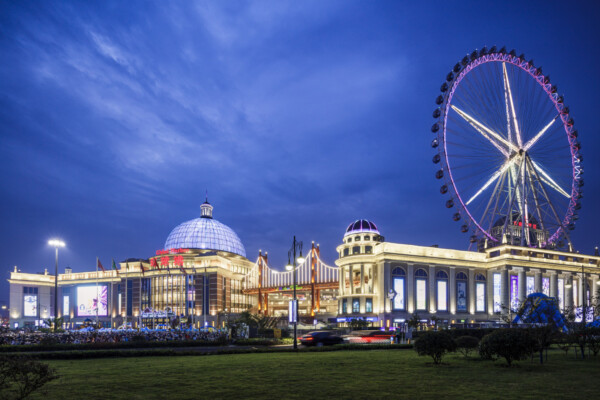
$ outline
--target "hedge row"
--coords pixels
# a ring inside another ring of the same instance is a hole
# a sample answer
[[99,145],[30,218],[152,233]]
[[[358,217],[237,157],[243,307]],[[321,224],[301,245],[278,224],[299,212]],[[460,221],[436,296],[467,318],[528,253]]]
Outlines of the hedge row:
[[[211,355],[265,353],[318,352],[359,350],[363,351],[376,350],[400,350],[413,348],[413,345],[401,344],[375,344],[371,345],[351,344],[319,347],[306,347],[296,350],[289,348],[272,348],[268,347],[244,348],[229,347],[210,352],[203,352],[196,350],[186,350],[178,351],[173,349],[137,350],[121,351],[123,350],[79,350],[60,352],[47,352],[37,353],[32,356],[38,359],[53,360],[65,360],[78,359],[101,358],[143,357],[178,356],[198,356]],[[19,353],[6,354],[9,357],[18,357]]]
[[110,343],[97,343],[65,344],[61,343],[53,344],[11,345],[0,345],[0,353],[15,352],[29,352],[52,351],[89,350],[133,349],[176,347],[223,346],[229,344],[225,338],[213,341],[194,340],[172,341],[133,341]]

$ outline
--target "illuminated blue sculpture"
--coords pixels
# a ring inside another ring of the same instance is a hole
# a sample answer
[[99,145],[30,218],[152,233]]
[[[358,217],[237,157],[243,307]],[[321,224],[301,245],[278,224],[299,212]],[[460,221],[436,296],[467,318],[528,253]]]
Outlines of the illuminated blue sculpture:
[[535,324],[547,324],[556,328],[564,332],[568,331],[565,319],[561,313],[559,307],[558,301],[555,297],[550,297],[542,293],[531,293],[522,305],[518,313],[513,322],[517,323],[521,322]]

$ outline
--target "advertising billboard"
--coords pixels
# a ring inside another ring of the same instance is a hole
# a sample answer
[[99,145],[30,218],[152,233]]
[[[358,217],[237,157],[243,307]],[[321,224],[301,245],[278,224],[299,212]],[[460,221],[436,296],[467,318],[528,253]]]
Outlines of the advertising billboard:
[[108,316],[108,287],[105,285],[86,285],[86,286],[77,286],[77,316]]
[[24,310],[23,312],[25,317],[37,317],[38,313],[37,300],[37,295],[25,295],[24,298]]

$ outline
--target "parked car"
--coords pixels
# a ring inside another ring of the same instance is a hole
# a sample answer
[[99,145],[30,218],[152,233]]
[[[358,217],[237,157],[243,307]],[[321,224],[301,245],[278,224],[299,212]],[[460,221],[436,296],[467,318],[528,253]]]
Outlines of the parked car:
[[303,335],[300,339],[301,344],[308,346],[315,346],[332,345],[339,344],[343,343],[343,338],[330,331],[314,331],[307,334]]
[[391,331],[369,330],[361,330],[359,331],[354,331],[347,335],[342,336],[345,343],[389,343],[391,342],[391,338],[395,333]]

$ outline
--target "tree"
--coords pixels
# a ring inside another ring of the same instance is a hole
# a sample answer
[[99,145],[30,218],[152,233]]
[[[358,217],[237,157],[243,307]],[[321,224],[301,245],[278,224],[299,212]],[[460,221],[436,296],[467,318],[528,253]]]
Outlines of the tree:
[[442,318],[435,316],[431,316],[430,319],[430,323],[435,326],[435,330],[438,330],[439,326],[439,325],[443,320]]
[[483,337],[479,347],[481,357],[487,359],[504,358],[510,367],[512,362],[524,359],[530,355],[536,348],[537,343],[530,333],[527,329],[511,328],[506,329],[499,329]]
[[367,320],[360,318],[352,318],[348,323],[351,329],[354,330],[358,330],[366,328],[370,324]]
[[461,353],[466,358],[468,358],[471,352],[478,348],[479,343],[479,339],[473,336],[461,336],[455,339],[457,351]]
[[47,383],[58,378],[56,371],[47,365],[25,357],[10,358],[5,356],[0,356],[0,397],[4,399],[24,399],[34,392],[40,389]]
[[449,352],[454,352],[456,349],[456,342],[452,339],[451,335],[444,331],[429,331],[420,336],[416,341],[414,347],[417,352],[420,356],[431,356],[435,365],[439,365],[441,362],[444,355]]
[[420,316],[417,314],[419,313],[414,312],[411,316],[411,317],[407,322],[407,326],[414,329],[418,328],[420,324]]
[[536,343],[536,348],[538,352],[539,350],[540,363],[543,364],[543,352],[548,349],[554,340],[557,336],[557,332],[552,325],[547,325],[530,329],[530,334],[533,339]]
[[56,318],[52,317],[44,320],[45,325],[46,325],[52,328],[54,327],[54,324],[56,324],[56,328],[55,331],[59,330],[59,326],[60,328],[62,326],[64,321],[64,317],[60,317]]

